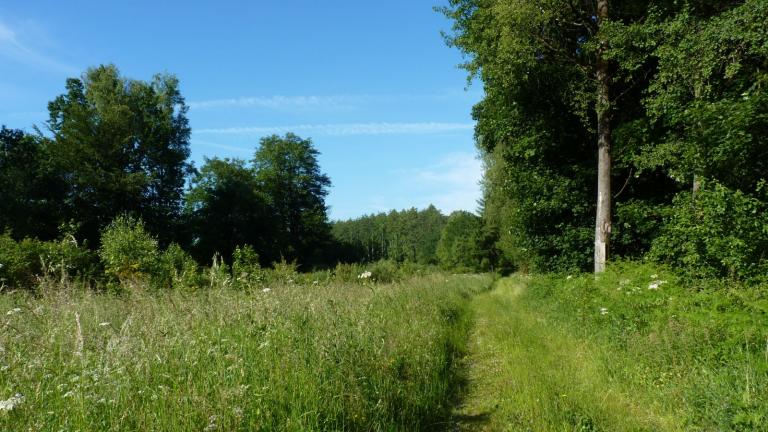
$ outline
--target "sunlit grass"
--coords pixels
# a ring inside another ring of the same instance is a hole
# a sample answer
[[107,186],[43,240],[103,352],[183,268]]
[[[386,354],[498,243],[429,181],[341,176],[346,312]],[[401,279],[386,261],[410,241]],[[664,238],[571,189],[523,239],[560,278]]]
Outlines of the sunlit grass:
[[436,428],[449,415],[451,395],[456,385],[456,360],[462,354],[470,324],[468,298],[490,285],[490,276],[448,276],[434,275],[396,284],[331,283],[326,285],[279,284],[249,292],[226,289],[150,294],[136,290],[119,296],[72,290],[50,290],[36,297],[23,293],[0,295],[0,400],[23,393],[23,403],[0,415],[0,430],[408,430]]
[[663,274],[648,266],[618,266],[596,280],[593,276],[517,276],[501,280],[494,291],[477,297],[473,304],[477,318],[470,344],[469,370],[470,388],[456,416],[467,430],[603,431],[768,430],[768,322],[765,318],[765,294],[760,288],[737,287],[737,292],[720,286],[694,291],[690,286],[684,287],[669,273]]

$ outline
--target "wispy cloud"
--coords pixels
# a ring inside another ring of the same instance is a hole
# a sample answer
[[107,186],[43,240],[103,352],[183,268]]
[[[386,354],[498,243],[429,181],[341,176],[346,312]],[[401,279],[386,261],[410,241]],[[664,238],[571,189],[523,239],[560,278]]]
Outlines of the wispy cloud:
[[37,51],[26,43],[22,41],[20,35],[9,26],[0,21],[0,55],[24,64],[59,73],[63,73],[72,75],[79,73],[78,69],[58,61]]
[[254,148],[248,148],[230,145],[213,142],[201,140],[194,139],[189,142],[193,145],[198,146],[202,146],[218,148],[232,151],[246,153],[250,153],[254,151]]
[[354,106],[349,99],[341,96],[272,96],[268,97],[245,97],[196,101],[188,102],[189,108],[199,110],[221,108],[245,108],[250,107],[283,110],[308,110],[329,109],[340,110],[353,109]]
[[414,94],[369,94],[318,96],[254,96],[191,101],[187,105],[194,110],[228,109],[237,108],[258,108],[278,110],[308,111],[329,110],[354,110],[367,105],[391,104],[421,102],[427,101],[434,102],[439,102],[456,99],[479,100],[482,96],[482,92],[472,91],[459,92],[452,90],[440,93]]
[[397,173],[408,180],[412,187],[424,190],[426,192],[420,203],[422,207],[433,204],[447,214],[456,210],[474,211],[478,207],[477,203],[482,194],[480,183],[483,173],[482,162],[472,153],[459,152],[445,155],[434,165],[420,169]]
[[331,124],[307,124],[288,126],[244,127],[198,129],[193,132],[200,134],[246,135],[280,134],[290,132],[299,132],[308,133],[313,135],[332,136],[410,134],[431,134],[473,130],[474,125],[470,123],[448,123],[432,122],[410,123],[395,123],[377,122],[375,123],[353,123]]

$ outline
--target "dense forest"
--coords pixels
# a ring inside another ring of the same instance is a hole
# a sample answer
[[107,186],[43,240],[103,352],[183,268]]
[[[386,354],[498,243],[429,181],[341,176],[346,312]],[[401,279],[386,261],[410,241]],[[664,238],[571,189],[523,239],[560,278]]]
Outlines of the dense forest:
[[469,77],[481,80],[486,97],[474,107],[477,144],[485,164],[483,220],[487,230],[496,235],[495,247],[514,267],[542,271],[580,269],[598,268],[598,253],[592,246],[609,241],[611,257],[649,257],[695,275],[739,278],[764,277],[768,271],[768,197],[766,189],[768,118],[768,2],[761,0],[735,1],[566,1],[538,2],[486,0],[453,0],[441,11],[453,21],[453,31],[445,36],[448,43],[465,53]]
[[22,283],[49,261],[71,260],[72,272],[92,273],[105,265],[97,256],[106,228],[122,224],[129,232],[150,237],[160,250],[172,246],[205,266],[216,255],[231,263],[234,251],[247,246],[261,266],[280,261],[295,262],[304,270],[333,266],[339,262],[407,262],[465,270],[533,271],[602,270],[607,259],[647,258],[671,265],[691,275],[753,279],[768,274],[768,192],[766,184],[768,153],[768,50],[768,1],[610,2],[548,2],[454,0],[439,10],[454,23],[446,42],[464,52],[469,79],[481,81],[485,97],[474,108],[477,146],[485,166],[480,217],[464,212],[444,216],[435,207],[397,211],[330,223],[325,202],[332,180],[322,172],[312,141],[292,134],[268,136],[255,143],[252,160],[208,158],[200,168],[189,163],[190,123],[176,77],[162,73],[147,81],[126,78],[114,65],[101,65],[66,81],[65,90],[48,104],[49,120],[32,134],[3,126],[0,132],[0,219],[4,283]]

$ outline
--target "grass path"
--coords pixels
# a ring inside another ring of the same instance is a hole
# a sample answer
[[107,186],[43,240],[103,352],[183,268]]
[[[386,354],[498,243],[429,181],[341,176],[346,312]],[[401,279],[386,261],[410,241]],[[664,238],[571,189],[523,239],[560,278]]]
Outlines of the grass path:
[[654,431],[678,429],[674,416],[653,400],[643,399],[626,384],[606,378],[605,365],[610,353],[590,341],[578,339],[525,304],[526,278],[520,275],[500,280],[494,290],[478,296],[472,301],[477,323],[469,342],[468,370],[468,387],[462,403],[454,413],[457,429],[465,431]]

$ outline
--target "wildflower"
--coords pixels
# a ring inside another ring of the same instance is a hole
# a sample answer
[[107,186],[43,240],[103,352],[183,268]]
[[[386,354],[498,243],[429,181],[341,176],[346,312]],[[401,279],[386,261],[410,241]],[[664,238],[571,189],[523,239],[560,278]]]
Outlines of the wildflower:
[[15,395],[10,398],[6,400],[0,400],[0,411],[10,411],[19,405],[24,401],[24,395],[20,393],[16,393]]
[[607,315],[608,313],[608,309],[605,307],[601,307],[600,310],[600,314],[603,315]]
[[215,415],[211,415],[208,420],[209,421],[208,425],[204,428],[204,431],[213,431],[217,429],[216,420],[217,420],[217,416]]
[[358,279],[367,279],[371,277],[372,276],[372,272],[368,271],[366,271],[362,273],[358,276]]
[[272,290],[269,288],[265,288],[261,290],[263,291],[261,292],[266,293],[268,293]]
[[655,290],[656,290],[663,284],[667,282],[665,281],[659,280],[655,280],[648,285],[648,289]]
[[572,275],[568,275],[566,278],[567,280],[571,280],[573,277]]
[[13,315],[21,312],[21,308],[17,308],[19,307],[9,310],[6,314],[7,315]]

